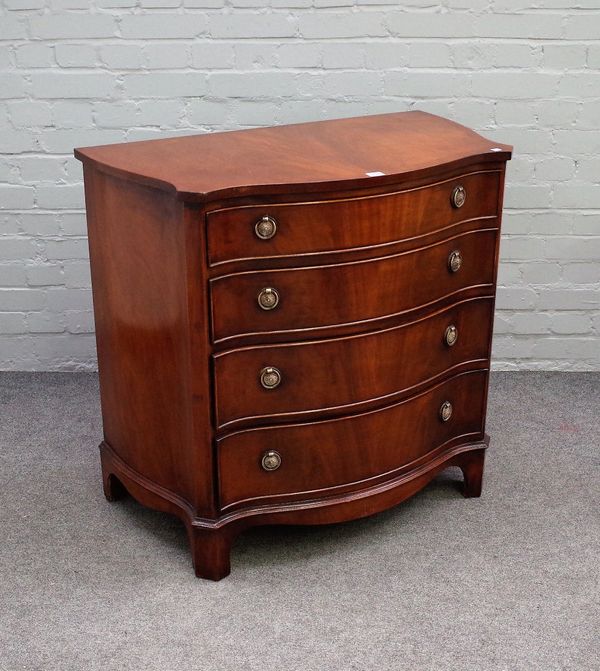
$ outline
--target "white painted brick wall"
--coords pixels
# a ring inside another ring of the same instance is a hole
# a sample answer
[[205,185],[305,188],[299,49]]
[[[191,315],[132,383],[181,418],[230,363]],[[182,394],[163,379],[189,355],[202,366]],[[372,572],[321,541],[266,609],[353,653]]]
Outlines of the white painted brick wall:
[[494,139],[515,145],[515,159],[509,164],[494,353],[496,368],[600,370],[600,0],[408,0],[269,0],[0,0],[0,369],[75,370],[96,367],[81,168],[71,155],[73,147],[187,133],[421,108],[453,118]]

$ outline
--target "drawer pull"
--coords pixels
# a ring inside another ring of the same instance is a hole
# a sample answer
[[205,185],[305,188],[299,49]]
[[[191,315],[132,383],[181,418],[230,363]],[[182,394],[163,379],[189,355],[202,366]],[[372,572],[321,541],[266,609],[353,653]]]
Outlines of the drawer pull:
[[448,260],[448,267],[450,271],[454,273],[458,271],[461,267],[463,262],[461,253],[459,250],[455,250],[450,253]]
[[281,382],[282,378],[281,373],[277,368],[273,367],[266,367],[261,370],[260,375],[260,381],[262,386],[266,389],[273,389],[279,386]]
[[275,288],[267,287],[262,289],[258,295],[258,303],[261,309],[268,311],[276,308],[279,302],[279,294]]
[[456,325],[450,325],[446,328],[444,336],[444,340],[447,346],[452,347],[457,342],[458,336],[458,331]]
[[267,240],[272,238],[276,233],[277,229],[277,225],[275,219],[267,215],[266,215],[256,222],[255,227],[255,233],[258,238],[263,240]]
[[280,467],[282,460],[281,456],[278,452],[273,450],[269,450],[263,454],[261,462],[262,468],[266,471],[272,471],[276,470]]
[[464,204],[466,200],[466,192],[465,188],[461,185],[454,187],[451,196],[451,203],[454,208],[461,208]]
[[441,421],[445,422],[449,421],[452,416],[453,412],[453,407],[451,401],[445,401],[440,407],[439,414]]

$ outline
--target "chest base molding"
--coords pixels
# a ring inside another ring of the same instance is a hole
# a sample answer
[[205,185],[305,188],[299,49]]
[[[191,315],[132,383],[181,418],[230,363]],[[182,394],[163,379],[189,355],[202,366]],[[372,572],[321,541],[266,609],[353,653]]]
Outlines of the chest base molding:
[[235,511],[213,520],[196,517],[192,506],[181,497],[150,480],[126,464],[106,442],[100,443],[100,452],[104,493],[107,500],[113,502],[128,494],[141,504],[150,508],[178,516],[185,525],[190,545],[194,570],[198,577],[217,581],[229,575],[231,549],[236,537],[247,528],[264,525],[315,525],[337,523],[370,516],[399,504],[423,488],[441,471],[450,467],[458,467],[462,470],[464,481],[462,493],[467,498],[480,496],[481,492],[486,447],[490,444],[486,433],[481,441],[459,444],[443,451],[439,455],[391,480],[358,491],[301,502],[259,506]]

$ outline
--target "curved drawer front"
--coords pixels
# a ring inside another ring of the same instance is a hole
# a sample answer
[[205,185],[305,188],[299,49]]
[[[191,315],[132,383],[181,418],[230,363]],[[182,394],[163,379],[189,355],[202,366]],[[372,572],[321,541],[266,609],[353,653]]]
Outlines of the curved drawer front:
[[[281,501],[324,496],[351,489],[365,488],[381,480],[398,475],[398,471],[443,445],[482,438],[487,371],[478,371],[459,375],[419,395],[384,409],[343,418],[302,424],[258,428],[231,434],[218,442],[221,507],[228,508],[243,503],[265,504],[277,499]],[[442,421],[440,410],[448,401],[453,408],[448,421]],[[265,470],[273,465],[277,470]]]
[[[467,174],[419,188],[382,195],[308,203],[278,204],[222,209],[207,214],[209,263],[213,265],[236,260],[323,253],[390,244],[398,241],[425,235],[469,219],[496,216],[498,199],[499,171],[486,171]],[[464,187],[465,202],[459,207],[452,203],[453,193],[457,187]],[[271,217],[264,230],[256,230],[256,225],[264,217]]]
[[[403,391],[426,382],[460,365],[487,366],[492,317],[492,298],[479,298],[462,302],[413,323],[367,334],[302,343],[250,347],[226,352],[215,356],[215,379],[217,423],[220,428],[253,420],[282,421],[282,417],[306,416],[312,412],[361,410],[360,403],[393,398]],[[273,367],[280,373],[280,383],[274,388],[265,388],[260,381],[261,370]]]
[[[321,328],[367,322],[407,311],[459,293],[469,287],[493,286],[496,230],[485,230],[467,233],[417,250],[373,260],[314,267],[237,273],[211,280],[213,339],[217,342],[238,336],[284,332],[307,338],[307,332]],[[278,303],[271,309],[260,308],[259,301],[265,289],[275,290]],[[455,273],[449,269],[449,260],[454,251],[459,251],[462,264]]]

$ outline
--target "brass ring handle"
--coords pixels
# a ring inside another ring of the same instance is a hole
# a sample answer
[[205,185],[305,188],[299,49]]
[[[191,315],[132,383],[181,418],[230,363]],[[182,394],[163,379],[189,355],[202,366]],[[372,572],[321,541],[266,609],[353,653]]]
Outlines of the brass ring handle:
[[273,237],[276,233],[277,229],[277,225],[276,220],[272,217],[265,215],[261,219],[257,221],[254,228],[256,236],[260,239],[267,240]]
[[269,450],[263,454],[261,461],[262,468],[266,471],[272,471],[276,470],[280,467],[282,460],[281,455],[277,451],[273,450]]
[[461,269],[463,261],[461,253],[459,250],[454,250],[449,254],[448,261],[448,267],[449,271],[454,273]]
[[453,407],[451,401],[446,401],[440,405],[439,416],[442,422],[448,422],[452,416],[453,412]]
[[279,294],[275,288],[269,287],[264,287],[259,293],[257,298],[258,304],[262,310],[268,311],[276,308],[279,303]]
[[446,329],[444,335],[444,340],[447,346],[451,347],[454,346],[457,341],[458,337],[458,331],[456,325],[449,325]]
[[278,387],[282,380],[282,376],[280,371],[274,367],[264,367],[260,372],[260,383],[264,388],[269,390]]
[[466,200],[466,190],[462,185],[458,185],[452,190],[451,199],[451,203],[454,208],[461,208],[464,204]]

